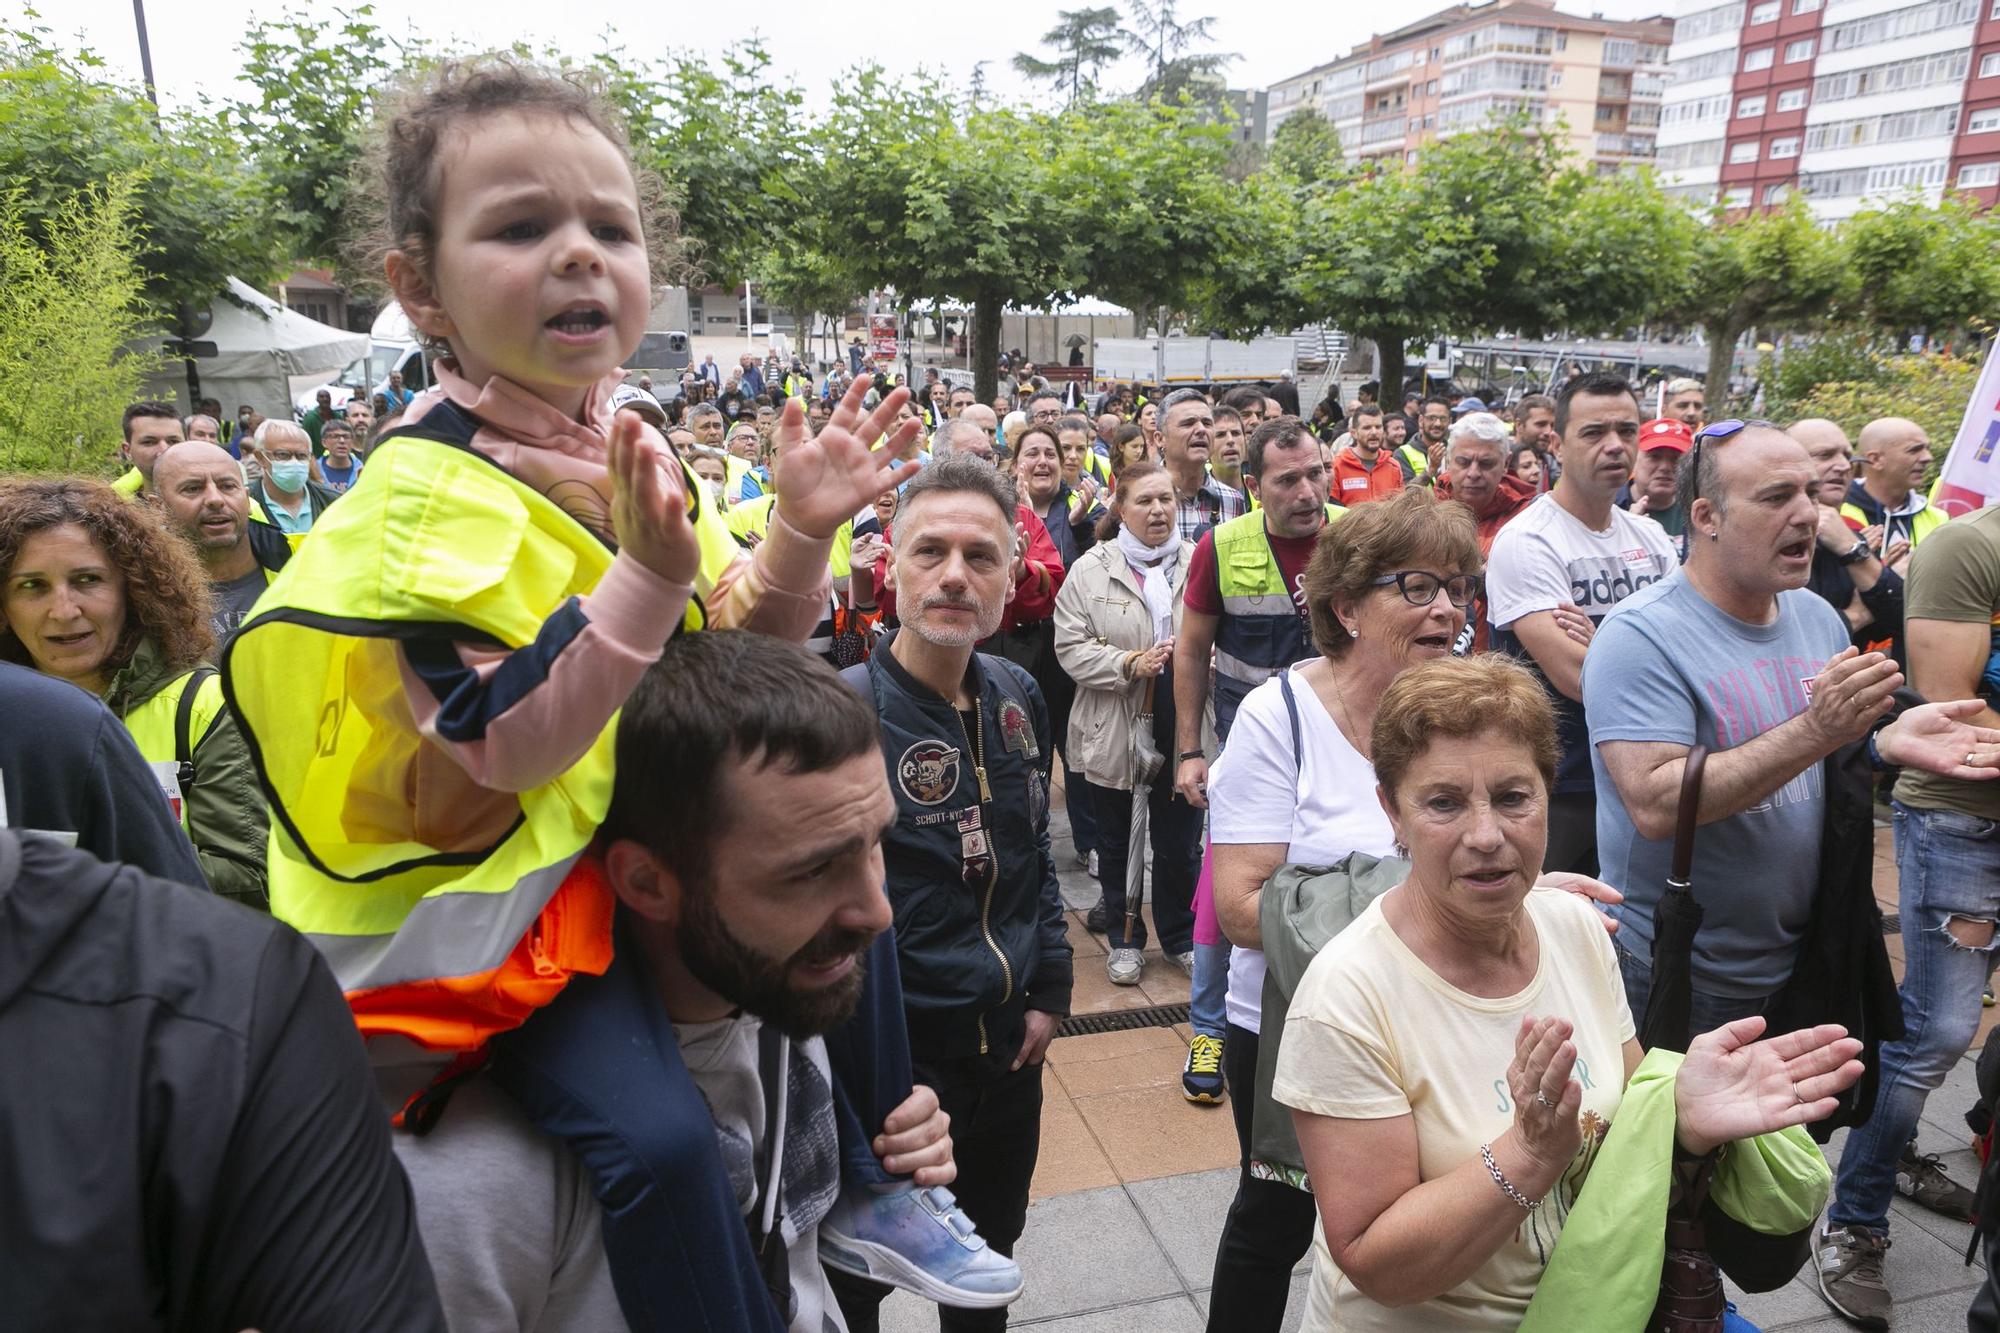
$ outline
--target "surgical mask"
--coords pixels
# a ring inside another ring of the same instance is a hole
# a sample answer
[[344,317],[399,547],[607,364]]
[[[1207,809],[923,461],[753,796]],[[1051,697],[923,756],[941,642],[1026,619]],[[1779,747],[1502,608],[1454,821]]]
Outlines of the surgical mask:
[[274,485],[287,494],[295,493],[303,489],[309,473],[309,464],[305,461],[286,460],[273,463],[267,472]]
[[705,483],[711,496],[712,502],[719,508],[723,507],[724,499],[724,483],[708,479]]

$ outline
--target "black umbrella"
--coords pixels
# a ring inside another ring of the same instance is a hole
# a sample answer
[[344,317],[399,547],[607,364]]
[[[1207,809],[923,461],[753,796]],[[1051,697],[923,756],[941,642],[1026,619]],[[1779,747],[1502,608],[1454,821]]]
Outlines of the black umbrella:
[[1691,867],[1706,748],[1697,744],[1687,755],[1680,792],[1672,860],[1665,891],[1654,911],[1650,992],[1639,1034],[1642,1046],[1685,1052],[1688,1044],[1692,994],[1691,957],[1693,943],[1705,913],[1691,892]]

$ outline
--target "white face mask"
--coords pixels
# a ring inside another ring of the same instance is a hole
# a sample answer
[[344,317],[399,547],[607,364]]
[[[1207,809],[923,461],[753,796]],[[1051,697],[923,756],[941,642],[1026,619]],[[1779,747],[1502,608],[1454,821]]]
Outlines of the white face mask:
[[710,479],[705,482],[714,504],[719,508],[724,507],[724,483]]

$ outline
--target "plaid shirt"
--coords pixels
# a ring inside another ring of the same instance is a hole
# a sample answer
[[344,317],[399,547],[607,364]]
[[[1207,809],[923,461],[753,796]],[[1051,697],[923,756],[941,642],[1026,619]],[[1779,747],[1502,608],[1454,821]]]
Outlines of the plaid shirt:
[[1192,498],[1181,498],[1176,490],[1177,511],[1176,524],[1180,539],[1196,543],[1202,535],[1218,524],[1246,513],[1249,505],[1243,492],[1215,480],[1212,475],[1204,475],[1203,482]]

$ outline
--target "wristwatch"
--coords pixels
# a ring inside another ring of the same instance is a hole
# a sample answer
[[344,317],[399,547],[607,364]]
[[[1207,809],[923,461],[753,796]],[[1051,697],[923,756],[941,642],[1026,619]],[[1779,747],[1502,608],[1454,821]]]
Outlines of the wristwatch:
[[1839,563],[1844,566],[1850,566],[1873,556],[1873,550],[1865,540],[1858,540],[1854,546],[1839,558]]
[[1177,762],[1182,762],[1194,759],[1200,759],[1205,757],[1205,752],[1200,749],[1195,749],[1181,752],[1177,755]]

